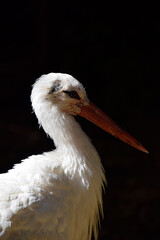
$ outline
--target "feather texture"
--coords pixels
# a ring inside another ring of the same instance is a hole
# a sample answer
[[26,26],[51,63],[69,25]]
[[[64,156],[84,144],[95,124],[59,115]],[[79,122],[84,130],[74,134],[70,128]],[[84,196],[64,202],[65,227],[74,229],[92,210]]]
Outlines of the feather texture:
[[[69,98],[62,90],[76,89],[81,99],[87,101],[85,90],[79,82],[71,76],[66,74],[53,74],[43,75],[34,85],[31,97],[32,105],[39,122],[47,133],[55,142],[56,150],[38,155],[32,156],[24,160],[19,164],[15,165],[13,169],[4,174],[0,174],[0,239],[7,240],[42,240],[90,240],[93,232],[96,240],[98,237],[98,231],[99,211],[103,214],[102,205],[102,190],[106,181],[99,156],[92,144],[72,115],[63,110],[69,108],[71,113],[73,108],[77,108]],[[62,87],[51,99],[48,94],[57,79],[61,81]],[[73,99],[72,101],[78,101]]]

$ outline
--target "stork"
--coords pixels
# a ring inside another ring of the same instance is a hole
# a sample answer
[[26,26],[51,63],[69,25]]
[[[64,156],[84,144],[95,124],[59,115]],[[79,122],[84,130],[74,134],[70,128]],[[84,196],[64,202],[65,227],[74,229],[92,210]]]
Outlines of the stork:
[[148,152],[145,148],[131,136],[88,100],[84,87],[71,75],[59,73],[49,73],[40,77],[33,86],[31,97],[32,106],[39,123],[54,142],[56,148],[54,151],[46,152],[40,155],[33,155],[24,160],[6,173],[0,175],[0,239],[5,240],[77,240],[91,240],[92,232],[96,240],[98,237],[98,226],[100,214],[103,214],[102,193],[106,180],[103,168],[98,153],[91,143],[89,139],[75,120],[74,116],[79,115],[91,121],[106,131],[143,152]]

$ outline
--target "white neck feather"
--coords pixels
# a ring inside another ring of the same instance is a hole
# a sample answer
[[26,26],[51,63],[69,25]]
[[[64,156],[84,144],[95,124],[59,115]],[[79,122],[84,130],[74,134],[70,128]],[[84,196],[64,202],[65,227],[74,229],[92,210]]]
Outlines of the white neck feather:
[[[54,141],[56,148],[61,148],[59,147],[68,146],[66,147],[72,146],[76,147],[78,140],[78,144],[85,144],[82,142],[85,141],[90,142],[90,141],[86,135],[82,130],[79,124],[75,121],[74,117],[70,115],[60,111],[57,107],[51,104],[46,102],[46,103],[40,106],[35,112],[38,118],[39,122],[42,126],[45,131]],[[79,139],[83,140],[83,141],[79,141],[81,140]]]
[[[97,181],[96,177],[98,177],[100,182],[105,180],[100,159],[98,154],[96,150],[91,143],[89,138],[87,136],[82,130],[79,124],[75,121],[74,117],[68,114],[59,111],[58,107],[57,107],[46,101],[46,102],[41,105],[34,110],[39,120],[39,122],[43,127],[45,131],[54,141],[56,148],[62,152],[65,157],[62,161],[63,161],[63,166],[64,170],[69,172],[73,178],[75,171],[79,171],[79,174],[82,175],[82,172],[88,171],[88,175],[94,174],[95,183]],[[86,183],[83,183],[88,185],[87,178],[85,174]],[[83,177],[82,180],[83,182]]]

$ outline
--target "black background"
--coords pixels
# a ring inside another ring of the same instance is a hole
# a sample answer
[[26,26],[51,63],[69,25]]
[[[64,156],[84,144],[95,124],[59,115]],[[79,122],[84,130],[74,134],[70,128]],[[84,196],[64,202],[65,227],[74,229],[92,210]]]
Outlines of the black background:
[[1,1],[0,15],[0,86],[1,118],[0,122],[1,134],[1,172],[5,172],[23,159],[30,155],[53,149],[53,143],[38,126],[37,121],[30,105],[30,96],[31,86],[38,77],[44,73],[53,72],[62,72],[71,74],[79,80],[86,88],[89,98],[135,137],[150,151],[149,156],[121,142],[85,120],[77,118],[84,130],[91,138],[101,157],[107,175],[108,185],[104,198],[104,208],[105,214],[99,239],[117,240],[121,239],[128,240],[159,239],[160,197],[159,193],[160,181],[159,177],[160,165],[159,126],[160,121],[159,102],[160,45],[160,23],[158,6],[134,4],[129,5],[113,2],[112,4],[107,1],[72,1],[68,1],[57,3],[48,0],[34,1]]

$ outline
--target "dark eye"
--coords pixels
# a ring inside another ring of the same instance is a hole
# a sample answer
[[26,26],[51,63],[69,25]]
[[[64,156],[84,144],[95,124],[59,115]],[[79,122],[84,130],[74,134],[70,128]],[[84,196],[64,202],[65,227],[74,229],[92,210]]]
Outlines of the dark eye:
[[67,94],[69,94],[67,95],[71,98],[74,98],[80,100],[80,98],[77,92],[75,91],[63,91]]

